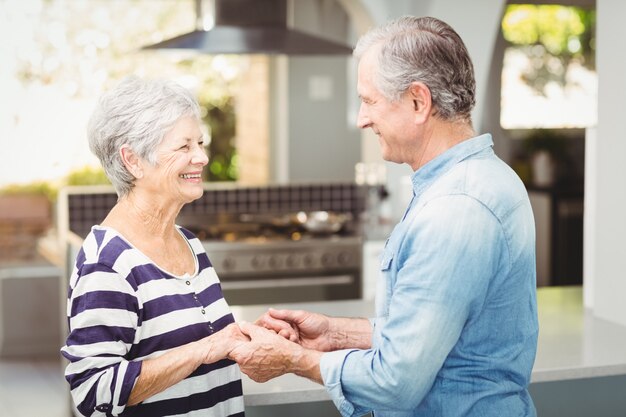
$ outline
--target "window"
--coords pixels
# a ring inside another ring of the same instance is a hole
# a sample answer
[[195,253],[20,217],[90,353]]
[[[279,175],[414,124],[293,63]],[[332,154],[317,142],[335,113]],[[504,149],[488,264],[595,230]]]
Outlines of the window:
[[100,166],[89,150],[85,135],[86,123],[100,94],[130,73],[152,78],[164,77],[173,79],[196,93],[212,135],[209,175],[211,180],[232,180],[237,178],[236,155],[234,144],[234,102],[239,74],[243,64],[236,57],[174,54],[140,50],[142,46],[175,36],[194,29],[195,15],[192,0],[128,0],[120,1],[98,0],[81,1],[5,0],[0,8],[0,37],[4,40],[0,52],[0,89],[2,96],[3,110],[0,115],[0,144],[3,154],[19,157],[4,158],[0,170],[0,185],[41,181],[58,182],[71,171],[80,170],[86,165]]
[[553,128],[582,128],[596,125],[597,118],[597,76],[595,70],[595,10],[557,5],[508,5],[502,23],[503,36],[507,42],[502,73],[501,108],[500,124],[506,129]]

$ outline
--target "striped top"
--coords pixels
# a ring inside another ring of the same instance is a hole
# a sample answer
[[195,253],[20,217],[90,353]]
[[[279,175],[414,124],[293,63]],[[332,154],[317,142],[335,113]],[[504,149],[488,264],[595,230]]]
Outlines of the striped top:
[[76,260],[76,264],[70,278],[67,311],[69,323],[69,334],[65,345],[61,350],[63,356],[70,361],[65,373],[76,408],[83,416],[244,416],[244,409],[240,370],[235,362],[225,359],[209,365],[202,365],[182,381],[137,405],[126,408],[130,393],[140,373],[143,359],[158,357],[169,350],[206,337],[235,321],[223,296],[218,278],[199,240],[186,229],[178,228],[195,255],[196,273],[192,276],[176,276],[160,268],[113,229],[95,225],[85,240]]

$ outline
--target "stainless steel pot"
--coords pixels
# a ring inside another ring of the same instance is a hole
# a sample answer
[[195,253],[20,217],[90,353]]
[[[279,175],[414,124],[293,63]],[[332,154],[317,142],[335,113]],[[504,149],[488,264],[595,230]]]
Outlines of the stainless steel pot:
[[338,213],[326,211],[317,211],[307,212],[301,211],[296,214],[295,217],[299,225],[301,225],[306,231],[317,234],[330,234],[339,232],[347,222],[351,220],[352,217],[350,213]]
[[296,213],[279,215],[263,214],[245,214],[240,217],[240,221],[259,223],[278,228],[298,227],[309,233],[318,234],[330,234],[340,232],[344,225],[352,219],[351,213],[338,213],[330,211],[311,211],[309,212],[301,211]]

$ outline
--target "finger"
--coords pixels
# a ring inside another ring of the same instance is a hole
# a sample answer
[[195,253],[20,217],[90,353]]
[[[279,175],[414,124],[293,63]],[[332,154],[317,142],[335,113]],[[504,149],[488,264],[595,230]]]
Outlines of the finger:
[[228,337],[234,340],[242,340],[249,341],[249,337],[241,331],[240,326],[236,323],[231,323],[225,328],[221,331],[225,331],[226,337]]
[[272,334],[268,330],[264,328],[251,323],[245,322],[243,321],[239,323],[239,327],[243,334],[247,335],[250,339],[267,335],[268,333]]
[[255,320],[254,324],[262,326],[264,323],[266,319],[267,313],[264,313]]
[[286,329],[285,330],[281,330],[278,334],[284,338],[289,340],[293,342],[297,342],[298,340],[298,336],[294,330],[293,332],[293,329],[290,331]]
[[266,314],[263,321],[262,326],[269,329],[279,332],[282,330],[287,330],[291,328],[291,325],[287,322],[283,320],[276,319],[268,314]]
[[240,321],[242,322],[237,323],[239,328],[242,333],[243,334],[249,337],[250,336],[249,331],[250,333],[250,324],[244,321]]
[[281,320],[289,322],[293,322],[297,323],[301,322],[306,313],[305,311],[299,310],[276,309],[270,308],[268,311],[268,315],[275,319]]

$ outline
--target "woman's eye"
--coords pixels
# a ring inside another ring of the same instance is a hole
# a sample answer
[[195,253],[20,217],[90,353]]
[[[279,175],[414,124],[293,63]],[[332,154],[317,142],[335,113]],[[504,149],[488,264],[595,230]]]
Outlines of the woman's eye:
[[189,145],[187,144],[186,144],[182,146],[178,149],[181,150],[185,150],[189,149]]

